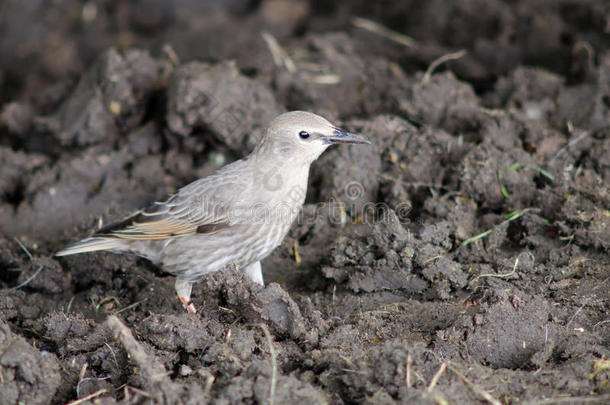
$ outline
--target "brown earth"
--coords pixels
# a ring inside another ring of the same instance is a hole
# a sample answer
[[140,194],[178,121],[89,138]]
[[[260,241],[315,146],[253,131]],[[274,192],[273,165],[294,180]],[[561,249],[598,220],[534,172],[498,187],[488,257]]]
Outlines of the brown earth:
[[[334,404],[379,403],[610,404],[610,5],[602,0],[515,1],[481,0],[376,3],[360,1],[308,2],[302,0],[85,2],[71,0],[60,2],[2,2],[0,11],[0,404],[61,404],[90,396],[89,404],[198,403]],[[372,139],[372,147],[335,147],[314,164],[306,207],[281,246],[263,264],[267,287],[258,287],[232,270],[206,276],[193,290],[198,315],[186,314],[174,295],[173,278],[138,257],[101,253],[54,259],[53,252],[101,225],[118,218],[249,152],[267,122],[281,112],[296,109],[311,110]],[[436,59],[463,49],[467,51],[425,73]],[[395,31],[389,34],[371,21]]]

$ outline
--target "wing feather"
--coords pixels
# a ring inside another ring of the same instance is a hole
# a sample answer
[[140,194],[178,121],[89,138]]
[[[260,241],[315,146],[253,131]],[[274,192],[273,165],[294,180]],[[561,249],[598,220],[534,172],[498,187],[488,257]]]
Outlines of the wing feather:
[[165,202],[155,202],[145,209],[141,210],[118,222],[108,225],[97,232],[94,236],[134,240],[156,240],[179,237],[190,236],[196,234],[213,234],[229,226],[229,222],[221,205],[217,204],[197,204],[196,198],[175,194]]
[[231,208],[240,197],[251,184],[253,173],[247,165],[251,163],[246,159],[242,159],[226,166],[207,177],[196,181],[184,187],[163,202],[155,202],[148,207],[135,213],[121,221],[111,224],[97,232],[94,236],[99,237],[136,240],[163,239],[187,236],[198,234],[213,234],[231,226],[230,216]]

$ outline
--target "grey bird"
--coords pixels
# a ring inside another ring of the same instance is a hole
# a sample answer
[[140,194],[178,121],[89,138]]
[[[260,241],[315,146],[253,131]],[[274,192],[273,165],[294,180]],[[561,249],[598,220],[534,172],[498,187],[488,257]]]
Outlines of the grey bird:
[[282,241],[305,201],[310,166],[330,145],[344,143],[370,144],[364,137],[344,131],[320,116],[309,112],[294,111],[280,115],[273,120],[250,155],[225,166],[208,176],[195,181],[182,188],[163,202],[156,202],[118,222],[102,228],[91,237],[82,240],[58,252],[57,257],[92,251],[109,251],[117,253],[134,253],[151,261],[176,277],[175,287],[178,297],[189,312],[195,313],[196,309],[190,298],[193,284],[205,274],[234,266],[255,282],[264,285],[260,262]]

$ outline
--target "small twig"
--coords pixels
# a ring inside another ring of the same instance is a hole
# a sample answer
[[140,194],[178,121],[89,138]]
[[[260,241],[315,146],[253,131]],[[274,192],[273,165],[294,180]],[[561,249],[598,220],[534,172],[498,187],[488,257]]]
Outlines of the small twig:
[[492,405],[502,405],[502,403],[486,391],[473,383],[455,368],[453,364],[449,364],[450,371],[451,370],[470,387],[474,392],[482,397]]
[[582,133],[578,135],[575,139],[572,140],[563,147],[550,159],[549,163],[552,162],[563,154],[570,148],[576,144],[582,141],[586,136],[590,135],[590,131],[583,131]]
[[[80,380],[84,379],[88,368],[88,363],[85,362],[82,366],[79,375],[79,380]],[[81,397],[80,396],[78,392],[78,385],[77,387],[77,397]]]
[[407,388],[411,388],[412,387],[411,374],[411,366],[413,361],[410,353],[408,353],[407,356],[406,364],[405,381]]
[[17,237],[13,237],[13,238],[18,244],[24,252],[25,252],[29,259],[31,261],[33,258],[32,254],[29,251],[25,246]]
[[358,370],[343,368],[342,367],[341,371],[346,372],[358,374],[364,375],[368,374],[366,372]]
[[261,328],[267,340],[270,350],[271,359],[272,365],[272,374],[270,384],[270,392],[269,405],[273,405],[276,388],[277,378],[277,362],[275,350],[273,344],[272,337],[267,325],[262,323],[255,325]]
[[378,23],[364,18],[358,17],[353,17],[351,20],[352,24],[358,28],[374,33],[383,37],[391,40],[407,47],[413,47],[417,45],[417,42],[412,38],[408,36],[398,32],[390,29]]
[[447,367],[447,362],[443,362],[436,373],[433,377],[427,389],[427,392],[430,393],[434,389],[443,373],[444,373]]
[[149,355],[144,348],[134,337],[130,329],[115,315],[111,315],[107,319],[105,323],[113,333],[119,340],[129,355],[147,376],[151,383],[156,383],[167,380],[167,373],[162,363],[152,356]]
[[23,282],[16,286],[12,288],[12,289],[16,290],[26,285],[32,281],[40,272],[43,268],[43,266],[39,266],[35,273]]
[[464,56],[468,52],[463,48],[462,50],[447,54],[440,57],[436,59],[430,64],[425,73],[421,81],[422,85],[429,81],[432,74],[436,68],[445,62],[458,59]]
[[219,310],[230,314],[236,317],[238,317],[237,313],[233,310],[229,308],[228,308],[218,305],[217,308]]
[[70,311],[72,305],[75,299],[75,296],[72,296],[68,303],[67,307],[65,312],[66,312],[67,315]]
[[592,326],[594,327],[594,328],[602,325],[606,323],[610,323],[610,319],[609,319],[602,321],[598,322]]
[[[125,384],[124,391],[124,392],[128,393],[129,391],[133,391],[137,394],[138,394],[147,398],[152,398],[152,395],[149,393],[145,391],[132,386],[126,385]],[[129,395],[126,395],[126,397],[129,397]]]
[[147,300],[149,298],[144,298],[121,309],[116,312],[116,314],[118,314],[122,312],[130,309],[134,307]]
[[65,405],[78,405],[88,401],[103,394],[107,392],[107,390],[105,389],[101,389],[87,396],[69,403]]
[[168,373],[165,368],[162,362],[153,355],[149,354],[142,345],[134,337],[130,329],[115,315],[109,315],[104,324],[109,328],[113,335],[119,340],[127,354],[136,365],[144,377],[144,381],[147,389],[157,401],[165,403],[172,400],[171,396],[167,397],[176,390],[174,382],[168,377]]
[[425,265],[432,262],[437,260],[443,257],[442,255],[436,255],[438,256],[434,256],[424,261],[423,265]]
[[588,300],[582,304],[574,314],[568,321],[566,324],[566,330],[575,318],[582,310],[586,305]]
[[351,367],[357,367],[352,360],[348,357],[344,355],[339,353],[338,356],[343,360]]
[[543,399],[538,401],[532,402],[531,401],[532,405],[547,405],[565,403],[575,404],[576,403],[584,403],[603,404],[607,404],[610,399],[610,395],[601,395],[603,396],[579,397],[568,397],[570,396],[563,397],[559,397]]
[[487,273],[479,275],[472,280],[472,282],[474,282],[480,278],[485,277],[489,277],[504,278],[509,277],[516,273],[516,270],[519,262],[519,258],[518,257],[515,261],[512,271],[508,273],[500,274]]

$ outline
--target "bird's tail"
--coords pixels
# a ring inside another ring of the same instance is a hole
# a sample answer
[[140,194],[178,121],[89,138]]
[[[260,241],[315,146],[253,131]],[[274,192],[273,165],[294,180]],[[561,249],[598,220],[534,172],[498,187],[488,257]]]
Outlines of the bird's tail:
[[125,248],[121,240],[117,239],[102,237],[90,237],[92,238],[87,238],[73,244],[55,254],[55,256],[64,256],[88,252],[104,250],[124,250]]

